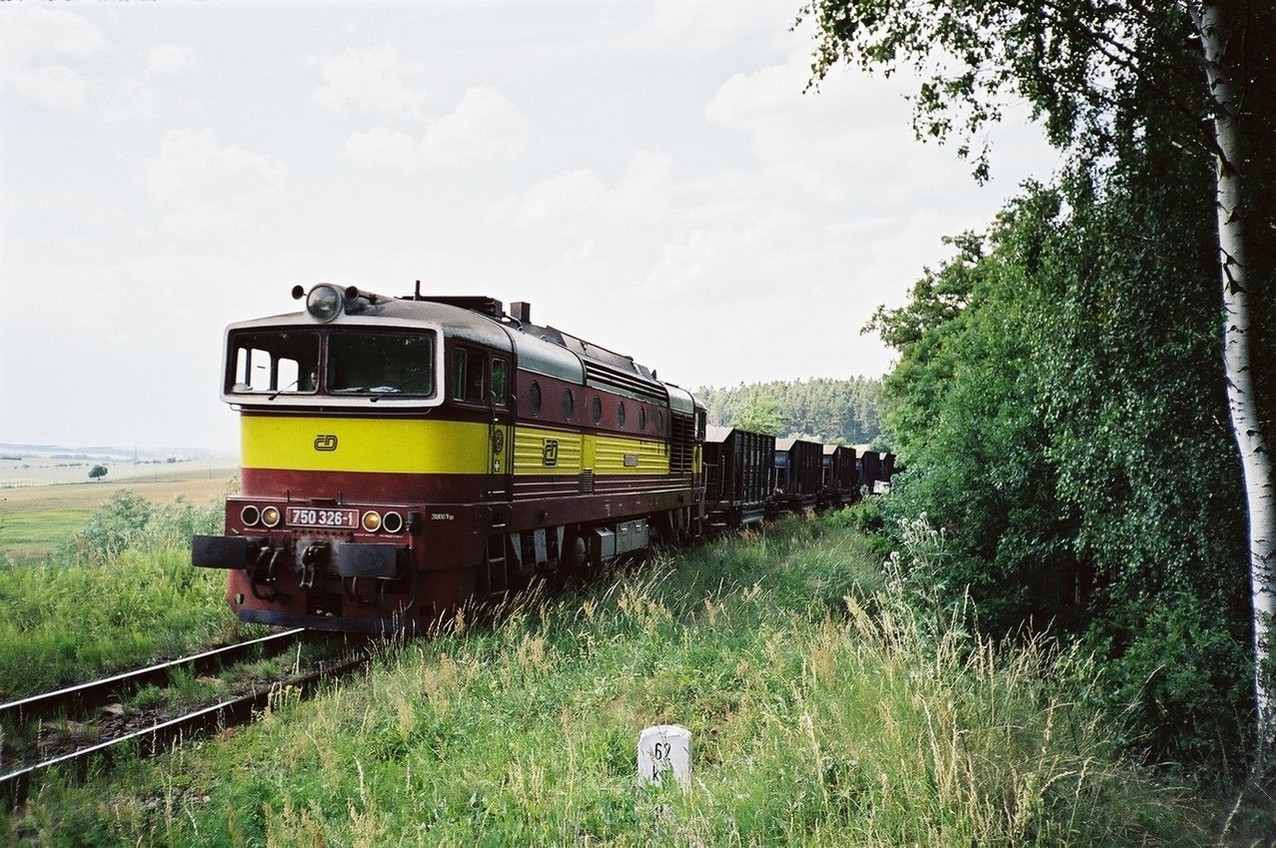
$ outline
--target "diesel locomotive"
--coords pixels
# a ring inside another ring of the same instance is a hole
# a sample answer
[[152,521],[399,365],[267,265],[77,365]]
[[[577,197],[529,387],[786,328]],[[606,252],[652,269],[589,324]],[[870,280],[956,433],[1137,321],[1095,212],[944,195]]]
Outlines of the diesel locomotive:
[[224,535],[193,537],[192,561],[195,566],[228,569],[228,602],[243,621],[324,629],[379,631],[415,628],[469,600],[519,588],[539,572],[572,571],[696,531],[702,521],[704,408],[686,390],[658,380],[653,372],[628,357],[531,320],[529,304],[513,303],[508,313],[492,298],[422,296],[390,297],[328,284],[292,291],[306,306],[301,312],[234,324],[226,329],[221,399],[239,410],[241,426],[241,494],[227,499]]
[[241,620],[276,625],[373,632],[419,629],[472,599],[496,596],[524,587],[536,576],[580,572],[631,552],[756,519],[773,506],[845,503],[871,480],[855,474],[854,453],[821,475],[821,445],[808,445],[799,453],[773,451],[774,438],[745,433],[708,442],[713,461],[706,466],[706,410],[691,394],[630,358],[531,319],[530,305],[469,296],[411,295],[396,298],[326,283],[292,290],[304,311],[230,325],[225,332],[221,397],[239,412],[241,428],[241,493],[226,500],[225,533],[192,538],[193,565],[228,570],[227,601]]

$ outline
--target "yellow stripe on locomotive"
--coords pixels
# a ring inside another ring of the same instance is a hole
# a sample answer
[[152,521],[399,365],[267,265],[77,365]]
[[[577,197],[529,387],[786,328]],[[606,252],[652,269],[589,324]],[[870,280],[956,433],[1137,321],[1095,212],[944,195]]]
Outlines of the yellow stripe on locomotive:
[[670,468],[669,458],[663,443],[655,440],[531,427],[517,427],[515,434],[514,474],[559,475],[574,475],[590,470],[599,475],[668,475]]
[[663,443],[650,440],[591,436],[586,439],[593,442],[593,464],[596,474],[603,475],[638,474],[649,475],[653,474],[668,475],[670,470],[670,459]]
[[456,474],[483,473],[488,470],[490,427],[482,423],[440,419],[353,418],[258,416],[245,414],[242,419],[241,438],[241,460],[244,468],[308,471]]
[[584,467],[583,437],[580,431],[568,431],[526,427],[516,427],[514,442],[514,475],[578,475]]
[[[491,428],[484,423],[439,419],[408,419],[263,416],[245,415],[242,422],[241,445],[243,467],[257,469],[391,473],[474,474],[489,471]],[[514,442],[514,475],[575,475],[589,469],[598,475],[668,475],[671,462],[663,444],[657,441],[541,428],[516,427]]]

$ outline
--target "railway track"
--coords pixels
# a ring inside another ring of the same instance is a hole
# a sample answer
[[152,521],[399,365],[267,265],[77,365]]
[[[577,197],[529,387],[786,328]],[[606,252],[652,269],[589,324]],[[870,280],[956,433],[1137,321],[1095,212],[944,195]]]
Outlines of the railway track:
[[[352,656],[347,652],[338,658],[311,660],[304,671],[299,668],[268,681],[253,681],[232,694],[173,713],[155,713],[118,721],[89,740],[62,747],[50,756],[39,752],[40,745],[33,746],[34,754],[22,757],[23,764],[15,769],[0,760],[0,802],[9,810],[23,803],[35,782],[52,768],[81,780],[90,762],[109,762],[114,754],[126,749],[149,757],[168,749],[175,741],[246,723],[264,710],[272,693],[283,686],[294,687],[307,696],[323,680],[348,674],[367,664],[367,654]],[[0,705],[0,723],[9,728],[91,713],[146,686],[166,686],[175,674],[203,675],[248,661],[278,656],[295,648],[300,652],[303,642],[314,637],[311,631],[295,629],[165,662],[99,680]]]

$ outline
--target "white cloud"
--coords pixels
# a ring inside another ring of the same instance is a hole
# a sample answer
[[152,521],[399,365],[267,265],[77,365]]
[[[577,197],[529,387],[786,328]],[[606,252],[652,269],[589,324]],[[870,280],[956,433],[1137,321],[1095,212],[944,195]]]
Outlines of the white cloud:
[[149,79],[127,79],[120,82],[104,97],[101,106],[103,120],[107,122],[138,121],[147,121],[156,119],[159,114],[155,89]]
[[171,76],[179,76],[196,70],[199,66],[199,61],[195,50],[186,46],[175,44],[161,44],[152,47],[149,53],[149,63],[147,73],[152,75]]
[[[707,146],[726,135],[744,138],[751,154],[678,179],[671,158],[652,154],[634,155],[625,174],[611,183],[589,166],[564,171],[499,204],[496,217],[537,238],[554,260],[551,274],[563,284],[594,287],[595,302],[621,304],[632,321],[606,329],[618,347],[634,354],[654,340],[696,336],[703,341],[692,354],[662,344],[660,356],[676,379],[714,381],[752,360],[757,377],[792,377],[796,360],[805,374],[879,373],[889,358],[877,341],[857,335],[875,307],[917,274],[916,259],[943,250],[935,233],[958,231],[961,215],[938,216],[931,209],[957,186],[973,187],[948,150],[914,145],[898,88],[847,76],[829,81],[818,94],[804,94],[808,58],[796,55],[788,61],[742,72],[725,81],[704,106]],[[810,309],[829,310],[841,332],[790,337],[783,357],[760,356],[758,344],[774,328],[797,326],[809,320]],[[680,304],[675,315],[660,305]]]
[[515,157],[527,144],[530,134],[529,124],[514,104],[496,89],[482,87],[468,88],[454,112],[430,124],[421,142],[421,151],[426,162],[438,165],[472,164]]
[[421,118],[427,92],[410,84],[410,80],[421,74],[421,64],[401,59],[393,47],[379,46],[364,50],[349,50],[324,62],[319,69],[326,83],[312,94],[314,102],[340,115],[353,111],[372,113],[388,120],[415,120]]
[[509,220],[520,229],[566,233],[586,233],[638,223],[651,226],[666,215],[676,186],[673,180],[673,163],[667,156],[639,152],[632,157],[627,171],[614,186],[609,187],[589,168],[576,169],[538,182],[521,195],[505,199],[497,208],[496,217]]
[[676,188],[674,176],[674,162],[670,157],[660,154],[641,152],[632,157],[627,171],[615,191],[615,205],[624,220],[651,219],[664,214]]
[[86,96],[91,84],[77,72],[63,65],[46,65],[41,67],[24,69],[10,81],[18,94],[45,107],[60,110],[77,110],[86,104]]
[[171,233],[184,234],[225,232],[245,223],[246,214],[265,205],[281,188],[288,174],[287,165],[270,158],[232,145],[221,146],[212,130],[175,130],[165,134],[159,154],[147,162],[147,185],[150,196],[164,210],[164,225]]
[[878,208],[916,202],[918,196],[950,189],[967,177],[953,165],[954,153],[938,144],[920,144],[914,140],[910,122],[910,108],[903,98],[907,80],[868,80],[861,72],[832,73],[816,91],[804,91],[809,75],[809,60],[805,53],[792,55],[786,63],[737,74],[723,84],[706,106],[704,115],[715,125],[746,136],[769,185],[794,202],[800,196],[826,204],[853,202],[864,208]]
[[408,171],[414,170],[420,165],[419,142],[406,132],[380,127],[363,133],[357,133],[348,140],[344,149],[344,155],[351,162],[365,168],[385,168]]
[[795,6],[786,0],[735,0],[725,3],[715,0],[654,0],[652,8],[652,40],[663,46],[673,45],[696,53],[706,53],[722,49],[744,34],[757,31],[782,32],[794,22]]
[[[667,245],[663,255],[651,269],[643,288],[658,296],[694,291],[698,297],[708,299],[717,294],[743,297],[753,293],[757,281],[767,281],[767,287],[786,277],[785,268],[793,264],[794,254],[807,248],[810,235],[805,233],[801,217],[779,209],[736,220],[725,221],[718,225],[693,229],[681,234]],[[782,253],[775,249],[784,244],[788,249]]]
[[477,87],[466,90],[454,111],[428,123],[419,140],[403,131],[384,127],[353,135],[346,145],[345,156],[350,161],[365,168],[387,168],[411,171],[436,167],[469,166],[515,158],[525,147],[530,137],[530,126],[517,107],[500,92],[491,88]]
[[64,58],[89,56],[108,47],[108,42],[99,29],[75,13],[36,5],[19,3],[10,5],[4,11],[4,26],[0,28],[0,89],[11,88],[20,96],[55,110],[75,110],[84,106],[91,84],[78,71],[64,63],[47,61],[50,55]]
[[4,63],[25,62],[38,55],[49,53],[66,56],[86,56],[108,47],[108,41],[98,28],[73,12],[35,4],[17,3],[5,11],[5,25],[0,31],[0,56],[5,56]]
[[520,197],[506,202],[505,208],[516,225],[525,228],[576,230],[582,223],[597,220],[596,214],[603,203],[608,190],[592,170],[586,168],[564,173],[537,183]]

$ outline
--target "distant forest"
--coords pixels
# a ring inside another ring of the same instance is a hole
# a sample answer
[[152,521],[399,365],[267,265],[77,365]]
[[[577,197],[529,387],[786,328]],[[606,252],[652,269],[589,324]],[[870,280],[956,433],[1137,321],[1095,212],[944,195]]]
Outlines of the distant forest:
[[708,422],[713,425],[732,426],[785,437],[808,437],[825,443],[870,444],[879,441],[881,436],[881,417],[879,407],[880,380],[861,377],[847,380],[815,379],[804,381],[777,381],[726,388],[702,387],[694,393],[707,407]]

